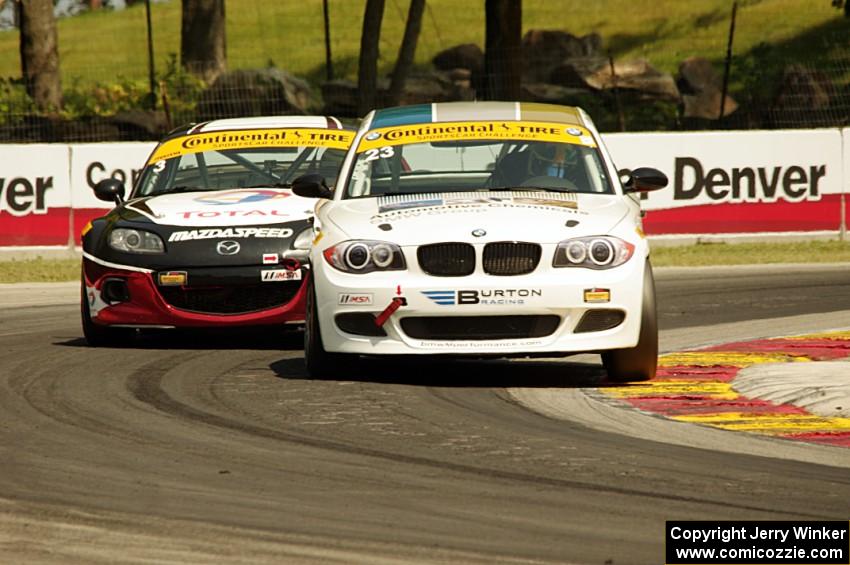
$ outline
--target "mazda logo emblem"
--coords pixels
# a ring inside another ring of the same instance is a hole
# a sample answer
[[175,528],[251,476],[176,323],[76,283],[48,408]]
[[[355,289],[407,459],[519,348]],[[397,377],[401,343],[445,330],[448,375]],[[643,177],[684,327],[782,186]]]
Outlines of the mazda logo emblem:
[[481,237],[485,236],[487,232],[483,229],[476,229],[471,232],[473,236],[477,237]]
[[216,249],[220,255],[233,255],[239,252],[241,247],[239,243],[235,241],[228,240],[218,242]]

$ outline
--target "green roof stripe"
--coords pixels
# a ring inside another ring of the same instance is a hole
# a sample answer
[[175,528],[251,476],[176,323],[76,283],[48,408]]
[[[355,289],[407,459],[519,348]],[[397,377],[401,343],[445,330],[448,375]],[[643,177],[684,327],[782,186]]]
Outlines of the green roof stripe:
[[432,123],[432,104],[415,105],[389,108],[376,111],[375,115],[370,126],[371,129],[421,123]]

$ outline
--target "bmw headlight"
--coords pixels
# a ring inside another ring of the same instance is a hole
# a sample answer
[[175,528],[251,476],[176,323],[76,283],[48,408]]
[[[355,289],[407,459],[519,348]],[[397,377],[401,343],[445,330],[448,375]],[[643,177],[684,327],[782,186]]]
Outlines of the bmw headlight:
[[634,252],[635,246],[628,242],[612,236],[596,236],[590,237],[576,238],[564,241],[558,244],[553,262],[553,267],[583,267],[593,269],[607,269],[621,265],[630,259]]
[[367,273],[375,271],[402,270],[406,269],[406,264],[401,250],[397,245],[385,242],[365,240],[355,240],[343,242],[322,251],[325,259],[330,265],[339,270],[349,273]]
[[126,252],[133,253],[152,254],[164,252],[164,244],[162,239],[156,234],[142,230],[123,228],[115,228],[109,235],[108,242],[110,247],[116,250]]

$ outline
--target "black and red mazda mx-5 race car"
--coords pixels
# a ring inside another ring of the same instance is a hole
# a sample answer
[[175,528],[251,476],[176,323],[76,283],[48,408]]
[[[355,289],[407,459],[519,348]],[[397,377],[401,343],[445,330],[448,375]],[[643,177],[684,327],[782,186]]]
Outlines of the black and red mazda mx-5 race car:
[[295,177],[316,172],[332,182],[354,135],[333,118],[300,116],[216,120],[174,131],[154,149],[128,199],[124,201],[124,186],[117,179],[102,180],[95,188],[96,197],[118,204],[108,214],[87,224],[82,233],[83,255],[81,312],[84,335],[91,346],[117,344],[129,339],[135,328],[162,328],[263,325],[303,321],[308,271],[302,265],[312,240],[312,215],[315,201],[294,195],[288,188]]

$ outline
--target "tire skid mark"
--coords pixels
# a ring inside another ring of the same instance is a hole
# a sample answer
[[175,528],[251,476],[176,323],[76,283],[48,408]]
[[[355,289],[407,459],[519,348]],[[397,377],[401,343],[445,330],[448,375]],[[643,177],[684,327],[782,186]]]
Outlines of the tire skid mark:
[[656,380],[632,385],[601,387],[600,391],[608,396],[622,401],[640,410],[667,417],[674,420],[708,426],[731,431],[742,431],[788,439],[850,448],[850,418],[819,416],[799,407],[740,395],[731,385],[740,370],[757,364],[829,361],[850,357],[850,331],[837,331],[796,336],[728,343],[697,350],[671,353],[660,357]]
[[558,488],[570,488],[578,490],[677,502],[694,503],[725,508],[822,518],[816,514],[805,514],[781,508],[772,508],[722,501],[716,499],[674,494],[668,494],[623,487],[600,485],[581,481],[538,476],[529,474],[482,467],[384,451],[272,429],[228,418],[201,410],[185,404],[171,397],[163,387],[163,381],[171,367],[166,368],[159,363],[153,363],[131,374],[127,381],[128,389],[137,400],[150,405],[156,409],[169,414],[208,425],[271,440],[297,444],[302,446],[375,458],[396,463],[409,464],[486,477],[491,479],[534,484]]

